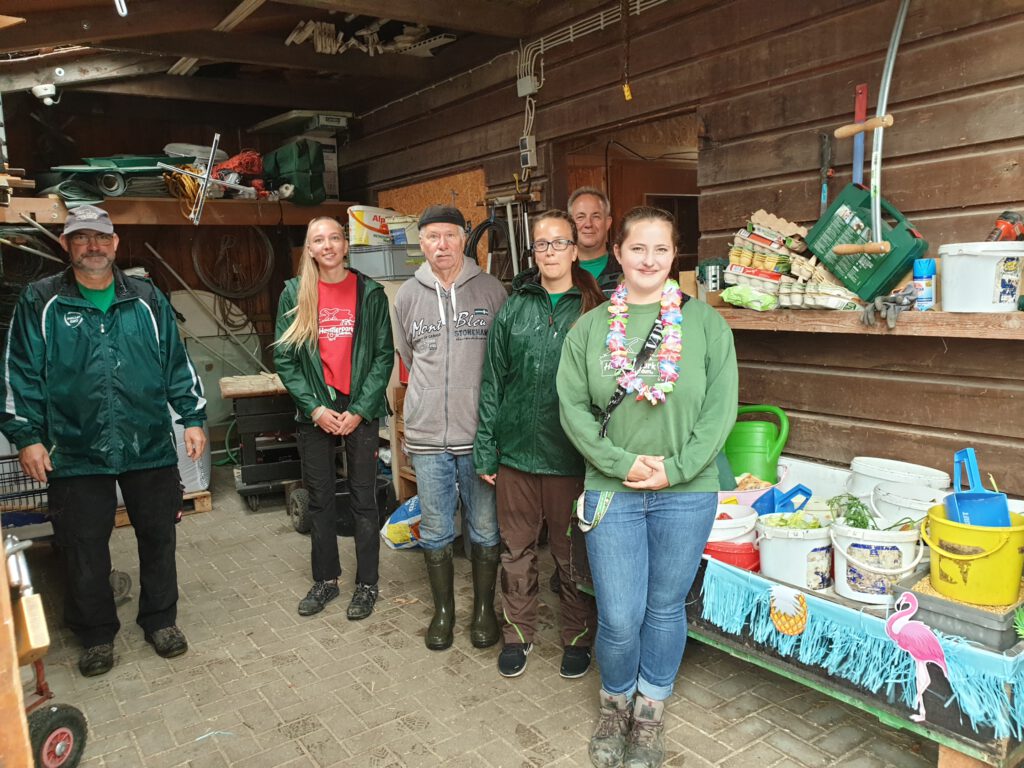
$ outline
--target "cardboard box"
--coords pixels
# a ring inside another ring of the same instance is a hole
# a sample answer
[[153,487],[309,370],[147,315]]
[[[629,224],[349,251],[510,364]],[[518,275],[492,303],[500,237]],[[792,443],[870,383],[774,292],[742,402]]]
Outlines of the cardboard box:
[[324,186],[328,200],[340,200],[340,177],[337,146],[337,139],[309,134],[291,137],[288,141],[306,138],[318,142],[323,147],[324,163]]

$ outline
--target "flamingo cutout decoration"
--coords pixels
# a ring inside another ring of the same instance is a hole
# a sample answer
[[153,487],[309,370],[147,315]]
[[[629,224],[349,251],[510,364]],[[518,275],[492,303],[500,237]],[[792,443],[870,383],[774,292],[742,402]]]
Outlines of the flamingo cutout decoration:
[[922,622],[910,618],[919,609],[918,600],[913,593],[903,592],[895,602],[896,611],[886,620],[885,631],[895,643],[914,658],[916,666],[916,703],[918,707],[917,713],[911,715],[910,719],[916,722],[923,722],[926,718],[923,696],[931,681],[927,666],[929,663],[936,664],[948,678],[948,671],[943,650],[934,632]]

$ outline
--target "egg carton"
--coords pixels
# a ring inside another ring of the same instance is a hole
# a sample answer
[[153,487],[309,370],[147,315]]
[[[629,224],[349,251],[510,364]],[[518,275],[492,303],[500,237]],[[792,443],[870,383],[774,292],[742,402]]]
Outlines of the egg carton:
[[774,295],[778,294],[783,276],[779,273],[742,266],[735,264],[729,264],[725,269],[723,275],[724,282],[728,285],[747,285],[761,292]]
[[855,310],[861,308],[857,296],[842,287],[827,283],[813,282],[809,283],[793,282],[780,282],[779,301],[780,306],[793,309],[812,309]]
[[795,254],[791,259],[790,272],[798,278],[806,282],[825,283],[841,287],[841,282],[825,267],[819,263],[816,257],[812,256],[808,258]]
[[779,240],[785,248],[794,253],[803,253],[806,249],[807,228],[760,209],[751,214],[747,227],[749,231],[758,233],[770,239]]

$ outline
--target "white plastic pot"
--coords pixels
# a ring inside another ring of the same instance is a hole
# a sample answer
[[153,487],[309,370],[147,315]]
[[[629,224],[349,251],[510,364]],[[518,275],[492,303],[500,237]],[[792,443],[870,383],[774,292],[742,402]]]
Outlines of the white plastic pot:
[[902,483],[884,482],[876,485],[868,499],[868,504],[879,528],[886,528],[906,518],[919,522],[926,517],[930,508],[943,501],[949,492],[927,486]]
[[921,562],[925,549],[919,538],[919,530],[915,527],[908,531],[882,531],[851,527],[837,521],[830,529],[835,565],[835,587],[837,595],[864,603],[886,605],[892,602],[891,588]]
[[870,497],[876,485],[882,482],[893,482],[930,487],[937,489],[947,489],[950,485],[950,476],[945,472],[927,467],[906,462],[872,457],[855,457],[851,463],[851,475],[847,483],[847,491],[865,501]]
[[768,578],[787,583],[802,589],[821,590],[831,586],[832,547],[829,526],[815,529],[799,529],[769,526],[764,522],[782,513],[759,516],[757,524],[758,545],[761,555],[761,573]]
[[748,506],[725,504],[718,506],[717,511],[719,515],[724,513],[730,515],[730,519],[715,520],[708,541],[716,543],[726,542],[738,544],[755,542],[756,536],[755,529],[758,517],[756,510]]

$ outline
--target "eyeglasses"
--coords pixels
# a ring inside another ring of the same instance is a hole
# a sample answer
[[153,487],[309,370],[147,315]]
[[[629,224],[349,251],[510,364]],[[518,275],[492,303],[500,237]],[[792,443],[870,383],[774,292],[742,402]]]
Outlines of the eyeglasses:
[[434,232],[421,235],[420,239],[432,245],[438,245],[442,240],[448,244],[458,243],[463,236],[462,233],[439,233]]
[[535,253],[544,253],[550,248],[555,251],[559,252],[564,251],[571,245],[575,245],[575,240],[562,238],[549,241],[541,240],[534,242],[533,249]]
[[69,236],[69,241],[76,245],[86,245],[92,241],[102,245],[108,245],[113,242],[114,234],[102,233],[90,234],[82,232],[76,232]]

